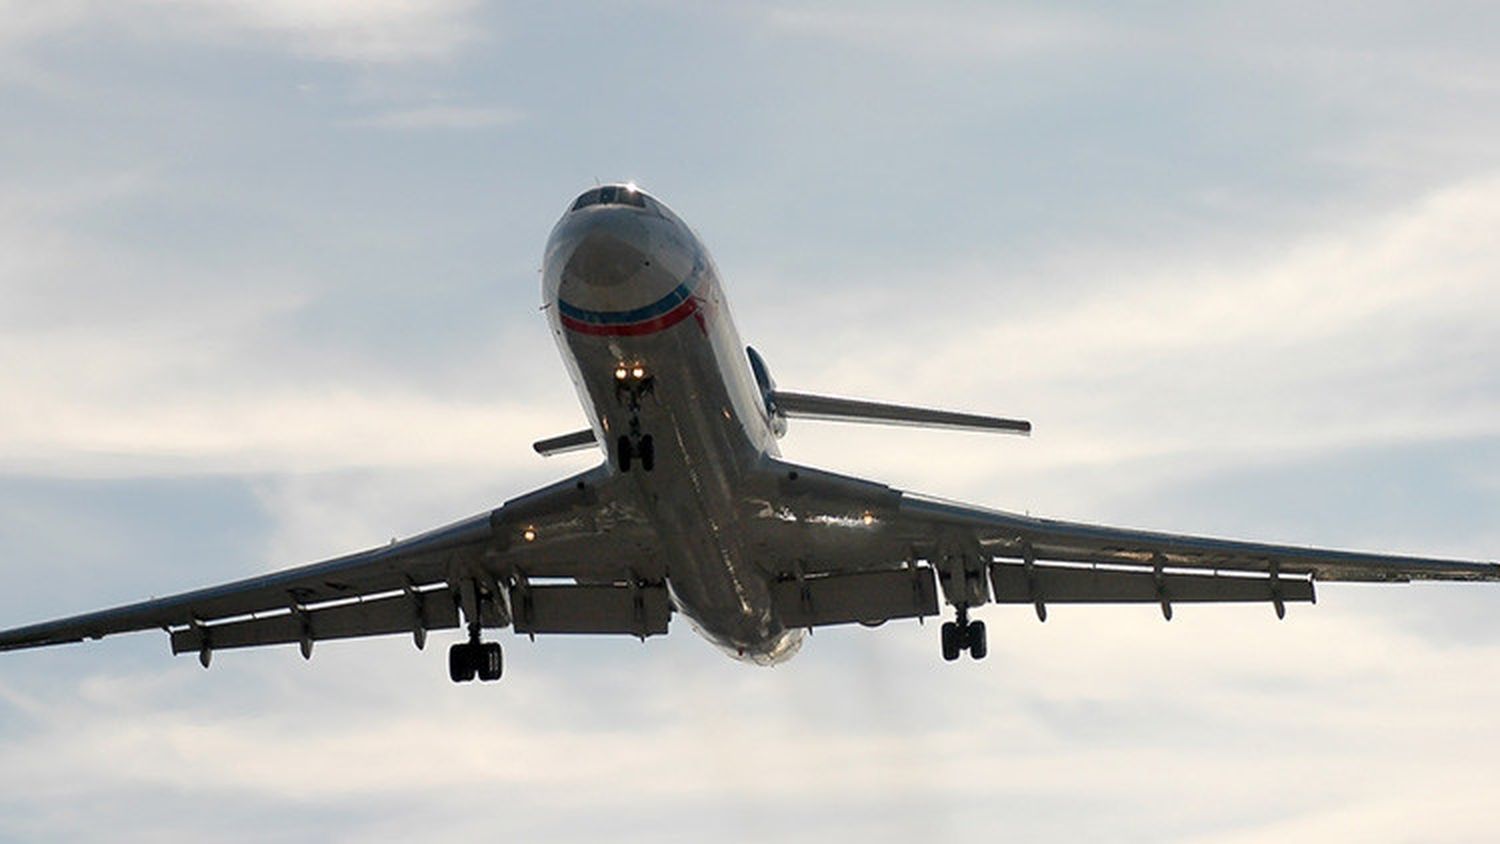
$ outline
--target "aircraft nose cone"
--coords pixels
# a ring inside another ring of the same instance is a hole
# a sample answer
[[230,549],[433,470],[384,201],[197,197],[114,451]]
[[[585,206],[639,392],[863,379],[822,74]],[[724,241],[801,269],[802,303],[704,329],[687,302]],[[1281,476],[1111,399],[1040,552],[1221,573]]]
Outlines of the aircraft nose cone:
[[570,221],[560,235],[550,263],[555,273],[556,294],[567,308],[598,313],[629,313],[649,306],[672,294],[691,270],[690,258],[674,239],[667,221],[629,209],[586,209],[580,219]]
[[640,238],[631,237],[632,233],[613,228],[592,228],[582,236],[563,265],[562,272],[564,285],[591,288],[614,288],[628,284],[651,269],[651,259]]

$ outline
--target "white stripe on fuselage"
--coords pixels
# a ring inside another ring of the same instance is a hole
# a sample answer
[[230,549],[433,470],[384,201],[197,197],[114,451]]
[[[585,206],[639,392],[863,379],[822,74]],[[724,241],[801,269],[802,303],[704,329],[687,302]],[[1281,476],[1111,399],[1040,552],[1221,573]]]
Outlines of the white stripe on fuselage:
[[[658,535],[675,603],[703,635],[735,656],[763,664],[778,661],[796,651],[802,632],[785,630],[771,609],[770,574],[753,559],[742,493],[749,475],[760,470],[766,457],[777,454],[775,438],[713,263],[697,236],[671,212],[652,199],[645,210],[625,205],[594,206],[566,213],[549,238],[543,272],[543,289],[550,326],[598,440],[612,456],[618,436],[629,433],[632,415],[639,417],[639,432],[653,437],[656,463],[650,473],[634,466],[625,477]],[[634,413],[619,393],[615,373],[620,364],[643,366],[655,383]],[[696,300],[666,325],[650,323],[678,304],[674,289],[690,287]]]

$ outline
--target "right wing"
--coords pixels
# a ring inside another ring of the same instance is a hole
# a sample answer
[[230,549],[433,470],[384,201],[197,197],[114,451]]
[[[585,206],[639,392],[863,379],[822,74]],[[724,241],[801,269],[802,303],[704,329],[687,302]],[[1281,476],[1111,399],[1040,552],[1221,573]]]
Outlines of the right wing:
[[[102,638],[111,634],[159,628],[170,632],[174,653],[197,651],[204,663],[215,649],[298,642],[308,655],[315,640],[411,632],[421,647],[427,630],[458,627],[461,617],[489,628],[514,623],[518,632],[615,632],[645,635],[666,630],[665,580],[649,529],[616,492],[615,479],[601,466],[509,501],[497,509],[389,545],[309,565],[176,595],[0,632],[0,651]],[[622,606],[644,590],[648,619],[622,613]],[[533,583],[533,578],[573,580],[573,584]]]

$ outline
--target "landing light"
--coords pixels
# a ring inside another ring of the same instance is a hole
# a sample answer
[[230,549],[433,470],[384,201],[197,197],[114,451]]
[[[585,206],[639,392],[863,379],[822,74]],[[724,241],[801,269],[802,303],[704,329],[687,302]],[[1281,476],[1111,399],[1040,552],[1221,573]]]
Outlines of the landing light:
[[875,517],[873,513],[867,511],[863,514],[862,519],[863,523],[868,526],[873,525],[875,521]]
[[624,366],[620,366],[615,371],[615,376],[617,380],[624,380],[628,377],[629,373]]
[[537,533],[535,529],[531,527],[527,527],[522,533],[523,539],[527,542],[533,542],[537,537]]
[[637,365],[632,369],[631,374],[634,378],[639,379],[643,378],[645,375],[645,371],[644,367]]

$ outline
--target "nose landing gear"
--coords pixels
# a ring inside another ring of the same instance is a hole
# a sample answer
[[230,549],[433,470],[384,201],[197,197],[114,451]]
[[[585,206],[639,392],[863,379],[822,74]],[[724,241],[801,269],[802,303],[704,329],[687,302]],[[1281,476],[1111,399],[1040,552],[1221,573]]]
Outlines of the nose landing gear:
[[963,651],[967,650],[972,659],[981,660],[987,655],[987,640],[984,622],[976,620],[968,620],[968,607],[960,604],[957,608],[957,620],[943,623],[941,630],[941,641],[943,658],[947,661],[955,661]]
[[[654,467],[654,441],[652,436],[637,433],[633,435],[621,435],[616,441],[616,462],[621,472],[629,472],[633,460],[638,460],[643,471],[650,472]],[[638,419],[632,419],[632,428],[638,427]]]
[[628,366],[622,363],[615,369],[616,399],[626,405],[631,414],[628,424],[628,433],[618,436],[615,446],[615,462],[621,472],[628,472],[637,460],[643,471],[650,472],[654,469],[655,457],[654,440],[652,436],[641,432],[640,410],[642,397],[654,393],[655,378],[639,363]]

